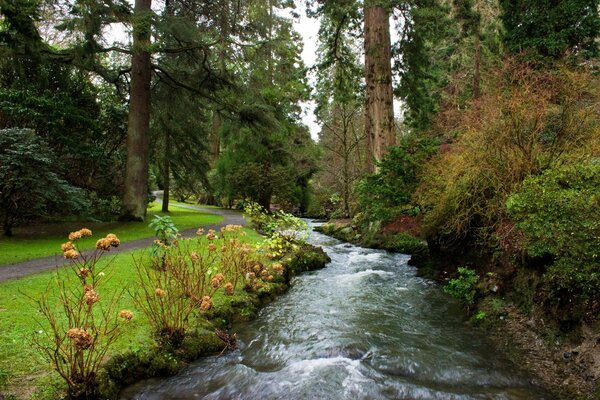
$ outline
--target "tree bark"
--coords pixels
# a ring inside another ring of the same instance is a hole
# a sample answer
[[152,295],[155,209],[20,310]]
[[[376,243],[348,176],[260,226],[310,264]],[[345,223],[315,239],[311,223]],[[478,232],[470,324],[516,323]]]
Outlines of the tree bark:
[[165,139],[165,155],[163,169],[163,191],[162,208],[162,212],[167,213],[169,212],[170,188],[170,143],[171,139],[169,134],[167,132]]
[[127,149],[127,157],[125,177],[125,185],[123,199],[123,210],[122,219],[143,221],[146,215],[148,192],[148,168],[150,105],[151,59],[148,50],[150,43],[151,0],[135,0],[133,32],[133,48],[130,97],[128,120]]
[[391,61],[391,43],[389,27],[389,12],[375,0],[366,0],[364,12],[364,36],[366,89],[365,128],[368,152],[367,168],[371,172],[375,171],[375,162],[381,160],[387,152],[388,147],[396,144],[394,125],[392,80]]

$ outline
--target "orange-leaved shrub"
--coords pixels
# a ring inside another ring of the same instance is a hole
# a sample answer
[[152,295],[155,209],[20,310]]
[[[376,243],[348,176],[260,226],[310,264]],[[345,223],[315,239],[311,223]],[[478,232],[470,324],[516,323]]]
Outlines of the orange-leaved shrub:
[[[553,166],[576,162],[600,154],[600,84],[598,78],[584,68],[560,65],[549,68],[539,68],[535,65],[519,63],[509,59],[489,79],[490,84],[481,97],[473,102],[467,110],[448,110],[440,115],[441,122],[435,126],[450,143],[425,166],[419,186],[414,196],[424,213],[423,228],[425,235],[431,240],[442,244],[467,239],[474,239],[492,247],[502,244],[514,231],[506,214],[506,199],[517,188],[527,176],[536,175]],[[449,121],[445,127],[443,121]]]

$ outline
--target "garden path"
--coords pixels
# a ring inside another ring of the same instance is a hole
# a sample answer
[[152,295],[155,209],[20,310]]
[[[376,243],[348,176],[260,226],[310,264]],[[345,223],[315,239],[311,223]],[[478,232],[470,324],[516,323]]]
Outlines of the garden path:
[[[0,282],[25,277],[37,273],[68,265],[68,263],[62,256],[57,255],[30,260],[0,267]],[[246,223],[241,212],[234,210],[215,208],[208,208],[196,205],[182,204],[177,204],[177,207],[185,208],[218,215],[223,216],[223,220],[220,224],[206,225],[202,226],[205,230],[212,229],[218,230],[222,227],[229,224],[241,225],[245,225]],[[114,249],[109,253],[104,253],[104,256],[108,255],[112,255],[150,246],[155,238],[149,237],[130,241],[122,243],[118,248]],[[192,237],[196,235],[197,228],[180,231],[181,237]],[[162,201],[160,193],[156,193],[158,202]],[[83,253],[92,252],[91,250]]]

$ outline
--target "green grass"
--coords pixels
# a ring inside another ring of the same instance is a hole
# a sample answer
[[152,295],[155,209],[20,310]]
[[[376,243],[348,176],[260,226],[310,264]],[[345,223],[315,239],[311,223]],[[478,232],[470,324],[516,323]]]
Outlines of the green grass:
[[15,229],[15,236],[9,238],[0,236],[0,266],[16,263],[33,259],[60,254],[60,244],[66,242],[69,232],[85,227],[91,229],[94,233],[93,238],[86,238],[79,241],[78,245],[81,250],[93,248],[97,239],[111,232],[117,234],[120,240],[124,242],[153,236],[153,230],[147,226],[154,215],[169,215],[179,229],[183,230],[198,227],[202,225],[216,224],[222,221],[223,217],[194,210],[174,206],[170,207],[170,213],[166,214],[161,212],[159,203],[153,203],[148,209],[148,214],[146,222],[100,222],[96,223],[80,222],[74,222],[43,224]]
[[[0,394],[3,389],[3,380],[8,387],[7,393],[15,393],[20,398],[30,398],[35,390],[40,390],[51,382],[56,382],[56,374],[52,373],[48,363],[32,344],[33,335],[45,326],[32,298],[37,298],[48,289],[52,292],[56,292],[56,287],[53,283],[56,272],[46,272],[0,284]],[[123,353],[129,350],[148,349],[154,346],[149,322],[145,316],[137,310],[129,293],[125,291],[119,300],[118,309],[128,309],[133,311],[134,317],[129,324],[124,325],[123,333],[112,349],[111,354]],[[145,249],[105,257],[100,260],[99,268],[110,262],[106,270],[110,277],[102,287],[100,295],[118,292],[123,288],[137,288],[134,258],[147,256],[149,250]],[[255,232],[245,228],[247,235],[244,240],[253,243],[261,242],[262,237]],[[73,276],[69,272],[70,268],[66,267],[59,271],[60,276]],[[116,231],[117,236],[121,233]]]

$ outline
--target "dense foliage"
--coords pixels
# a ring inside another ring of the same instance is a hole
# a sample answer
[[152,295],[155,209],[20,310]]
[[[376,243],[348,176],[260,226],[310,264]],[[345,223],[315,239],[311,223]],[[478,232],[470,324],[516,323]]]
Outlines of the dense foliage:
[[68,215],[83,210],[87,204],[82,195],[82,191],[75,188],[59,177],[57,173],[58,165],[57,161],[45,142],[30,129],[1,129],[0,134],[0,215],[4,232],[8,236],[12,235],[12,228],[16,223],[42,216],[53,215],[53,216]]
[[600,222],[600,161],[596,158],[579,164],[568,165],[550,169],[540,175],[527,178],[520,189],[509,198],[507,204],[508,213],[525,235],[525,246],[529,255],[533,257],[549,257],[553,260],[546,275],[549,291],[550,301],[568,309],[568,313],[561,315],[562,319],[592,318],[600,305]]

